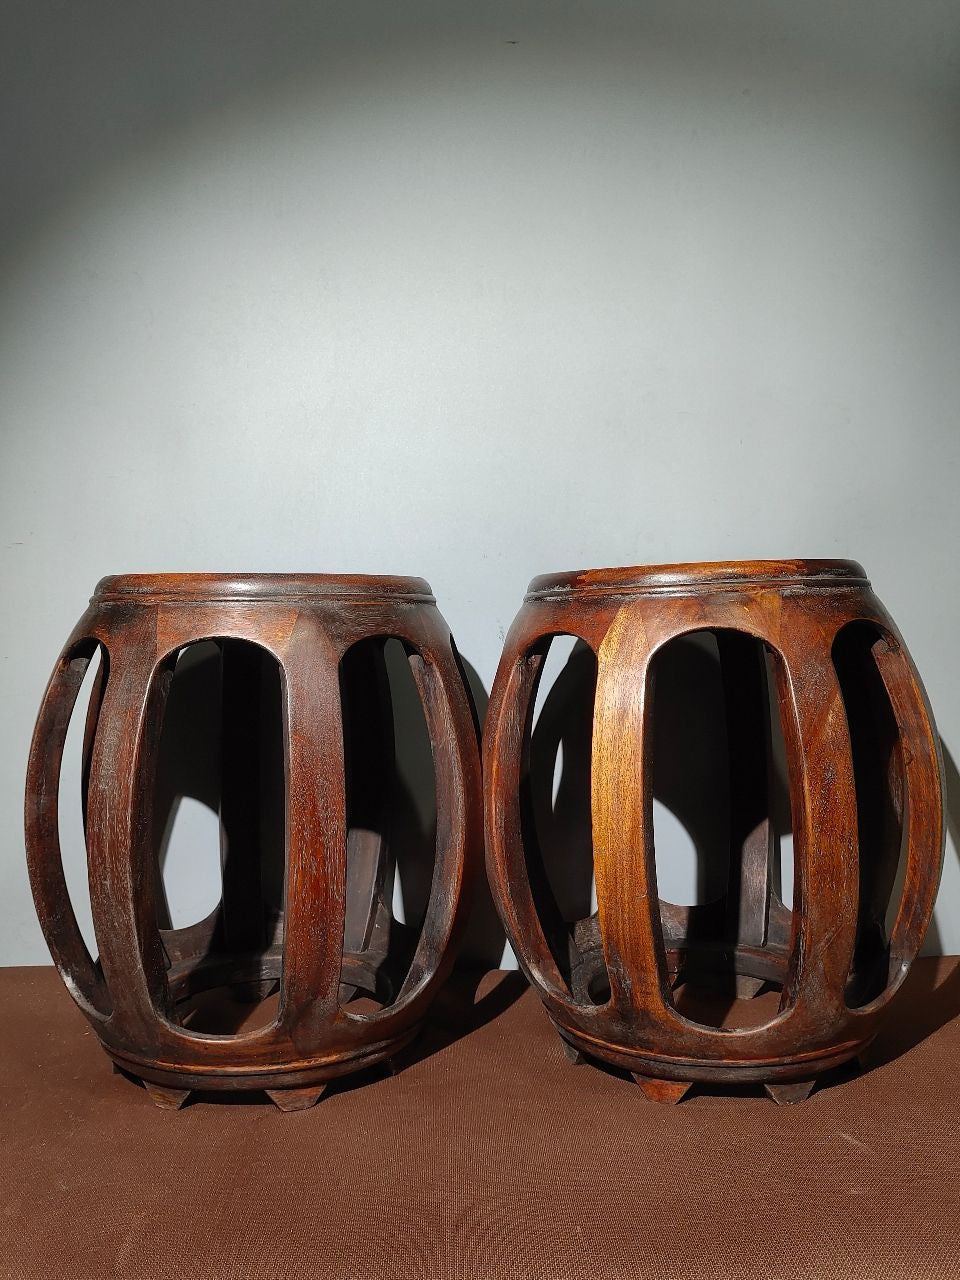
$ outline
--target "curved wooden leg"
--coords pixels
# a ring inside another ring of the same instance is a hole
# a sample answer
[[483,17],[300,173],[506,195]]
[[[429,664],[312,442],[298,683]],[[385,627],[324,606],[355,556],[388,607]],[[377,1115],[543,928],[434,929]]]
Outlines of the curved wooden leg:
[[873,647],[876,662],[896,717],[903,755],[906,796],[906,839],[904,883],[890,938],[888,993],[902,981],[920,947],[936,898],[943,864],[945,832],[943,794],[943,769],[939,739],[923,685],[905,648],[889,640]]
[[630,603],[619,609],[599,649],[591,764],[591,800],[598,913],[612,1003],[623,1018],[660,1024],[666,1019],[670,985],[658,897],[653,837],[652,738],[650,730],[650,667],[653,651],[643,624],[642,608]]
[[164,952],[158,928],[158,878],[152,840],[152,789],[143,782],[153,775],[165,702],[172,677],[172,663],[157,661],[156,643],[146,622],[131,630],[129,646],[112,661],[102,705],[101,723],[93,742],[89,768],[87,840],[91,906],[104,974],[112,997],[114,1019],[140,1045],[156,1044],[158,1012],[173,1015]]
[[[301,617],[282,662],[286,697],[284,720],[286,762],[287,846],[284,946],[280,996],[280,1026],[304,1055],[316,1049],[338,1006],[345,910],[346,811],[342,728],[337,657],[327,636],[312,620]],[[298,1106],[313,1105],[320,1093],[309,1102],[301,1101]]]
[[850,736],[841,691],[828,646],[816,624],[799,608],[789,615],[784,607],[777,674],[794,823],[794,922],[789,963],[780,1008],[793,1005],[802,1018],[825,1026],[844,1013],[844,994],[854,952],[859,891],[857,807]]
[[485,807],[486,854],[489,879],[509,937],[516,953],[525,955],[526,967],[537,988],[556,1004],[573,1012],[573,1002],[547,935],[551,925],[542,923],[525,849],[521,805],[526,730],[542,668],[541,634],[529,631],[518,621],[508,635],[487,711],[483,737],[486,800]]
[[[60,769],[68,727],[92,655],[98,643],[90,637],[78,638],[79,627],[61,656],[47,686],[32,739],[28,764],[25,803],[25,837],[28,873],[37,914],[54,962],[72,995],[89,1018],[107,1017],[112,1010],[101,970],[92,958],[77,923],[63,868],[58,814]],[[94,705],[99,712],[103,667],[101,663],[101,680],[91,699],[87,735],[92,740],[90,725]]]
[[437,635],[426,634],[408,658],[433,750],[437,807],[436,824],[437,836],[429,902],[414,956],[393,1005],[394,1014],[408,1026],[412,1025],[429,997],[429,993],[466,920],[464,907],[480,869],[482,852],[480,772],[475,743],[471,706],[450,646],[449,634],[445,629]]

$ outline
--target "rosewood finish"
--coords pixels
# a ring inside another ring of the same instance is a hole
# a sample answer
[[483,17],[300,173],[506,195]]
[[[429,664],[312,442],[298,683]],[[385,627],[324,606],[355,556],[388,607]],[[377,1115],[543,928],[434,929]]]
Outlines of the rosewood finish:
[[[42,702],[28,764],[25,819],[28,867],[39,920],[62,978],[117,1067],[141,1079],[157,1105],[179,1107],[191,1090],[265,1090],[283,1111],[311,1106],[331,1079],[392,1058],[415,1034],[450,963],[480,851],[480,780],[475,721],[450,635],[425,580],[414,578],[198,574],[110,577],[103,579],[59,658]],[[153,806],[163,713],[179,651],[201,640],[217,642],[222,656],[221,903],[208,918],[184,929],[165,929]],[[436,797],[436,856],[420,932],[398,925],[391,912],[396,820],[392,713],[386,694],[384,647],[388,636],[402,643],[419,696],[433,754]],[[80,933],[64,877],[58,833],[58,786],[66,732],[87,666],[99,648],[102,660],[89,705],[83,747],[83,805],[91,904],[99,957],[93,960]],[[272,908],[261,880],[255,754],[259,729],[255,711],[264,663],[273,668],[282,730],[285,846],[281,900]],[[211,990],[253,1002],[276,991],[275,1010],[267,1020],[227,1035],[196,1029],[196,1002]],[[354,823],[350,803],[363,809]]]
[[[575,1062],[588,1055],[629,1070],[650,1098],[675,1103],[694,1082],[761,1083],[779,1103],[805,1098],[821,1073],[863,1053],[917,953],[933,908],[943,858],[942,771],[937,734],[923,688],[902,639],[859,565],[849,561],[799,560],[605,569],[536,578],[507,638],[488,711],[483,743],[488,877],[512,946]],[[715,635],[725,698],[730,779],[729,866],[726,893],[718,900],[687,907],[659,901],[653,836],[653,681],[658,655],[673,639],[705,630]],[[534,700],[550,638],[563,634],[579,638],[596,655],[597,677],[593,714],[590,803],[597,912],[567,920],[545,890],[542,858],[528,813],[529,761]],[[757,1025],[711,1025],[682,1010],[676,989],[698,980],[726,975],[740,998],[772,986],[781,993],[772,1015]],[[794,849],[793,909],[778,893],[773,856],[771,711],[779,713],[786,758]]]

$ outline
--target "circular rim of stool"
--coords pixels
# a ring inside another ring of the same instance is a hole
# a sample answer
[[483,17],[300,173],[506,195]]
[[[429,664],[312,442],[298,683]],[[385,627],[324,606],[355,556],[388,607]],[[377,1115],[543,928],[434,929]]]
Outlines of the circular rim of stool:
[[795,585],[805,588],[862,589],[871,585],[861,564],[850,559],[780,559],[776,560],[697,562],[602,568],[539,575],[530,582],[525,598],[528,602],[600,594],[641,596],[677,594],[745,588],[753,590],[768,583],[772,589],[782,590]]
[[109,575],[99,580],[90,603],[115,602],[131,603],[144,602],[249,602],[334,598],[338,600],[388,598],[428,604],[435,602],[429,582],[419,577],[367,575],[363,574],[209,573],[158,573],[144,574]]

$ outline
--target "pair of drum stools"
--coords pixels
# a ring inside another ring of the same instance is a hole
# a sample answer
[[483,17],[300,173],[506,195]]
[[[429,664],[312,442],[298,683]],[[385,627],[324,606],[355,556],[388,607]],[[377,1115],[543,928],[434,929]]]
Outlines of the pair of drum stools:
[[[630,1072],[651,1099],[676,1102],[692,1084],[761,1085],[780,1103],[805,1098],[819,1075],[863,1054],[917,953],[933,908],[943,857],[942,774],[938,738],[922,686],[896,627],[854,561],[810,560],[700,564],[589,571],[535,578],[506,641],[483,730],[482,771],[474,710],[456,650],[426,581],[414,578],[304,575],[141,575],[105,578],[67,642],[43,699],[28,764],[25,845],[40,923],[63,979],[118,1070],[142,1080],[156,1104],[177,1108],[192,1090],[264,1090],[283,1111],[310,1107],[333,1078],[395,1059],[419,1029],[452,963],[485,844],[490,886],[512,948],[574,1062],[587,1057]],[[724,889],[714,900],[684,907],[659,899],[653,835],[654,677],[663,649],[700,632],[714,637],[722,690],[729,852]],[[178,655],[201,640],[217,645],[222,660],[221,901],[205,920],[176,930],[165,915],[154,812],[158,749]],[[573,637],[596,675],[582,764],[589,816],[577,834],[592,865],[596,909],[571,920],[552,893],[531,815],[530,764],[535,701],[548,647],[556,636]],[[436,802],[435,854],[419,928],[400,922],[391,909],[398,809],[385,647],[398,640],[415,682],[432,751]],[[59,778],[67,729],[89,663],[100,653],[82,739],[82,804],[96,961],[87,948],[69,897],[57,834]],[[281,889],[270,898],[258,846],[257,715],[272,698],[284,781]],[[767,1015],[736,1026],[696,1016],[676,995],[699,976],[726,981],[735,998],[780,991]],[[778,885],[772,819],[777,716],[793,840],[793,901]],[[218,991],[270,1011],[265,1019],[223,1031],[195,1021],[196,1001]]]

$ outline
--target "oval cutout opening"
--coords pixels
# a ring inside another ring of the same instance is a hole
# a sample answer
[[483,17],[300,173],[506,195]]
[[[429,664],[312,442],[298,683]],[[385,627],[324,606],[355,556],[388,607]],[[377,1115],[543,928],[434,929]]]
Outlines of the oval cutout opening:
[[183,1027],[206,1034],[230,1036],[245,1033],[275,1020],[282,957],[285,797],[281,672],[275,657],[254,643],[233,639],[212,639],[191,643],[169,659],[154,783],[153,831],[157,873],[160,880],[158,924],[169,967],[168,976],[177,1015]]
[[791,869],[783,854],[789,847],[789,801],[775,673],[778,659],[755,637],[725,628],[690,632],[665,643],[651,662],[652,712],[651,781],[656,875],[669,997],[682,1016],[705,1026],[733,1028],[754,1026],[774,1015],[786,972],[792,917],[781,896],[792,887]]
[[848,1007],[859,1007],[880,996],[888,984],[890,931],[902,891],[905,868],[905,773],[900,735],[892,705],[874,656],[879,646],[887,645],[887,638],[877,626],[859,620],[843,627],[834,638],[832,653],[849,729],[856,796],[858,835],[858,906],[856,938],[845,994]]
[[163,712],[154,778],[153,819],[163,894],[160,900],[161,928],[177,934],[209,916],[217,908],[221,896],[219,806],[220,797],[221,697],[221,650],[213,640],[186,645],[176,656]]
[[724,692],[717,639],[712,632],[700,631],[671,640],[656,653],[651,666],[654,708],[652,746],[653,828],[659,898],[665,906],[705,906],[722,898],[727,886],[730,833],[730,793]]
[[347,832],[346,859],[346,896],[340,1000],[359,1015],[392,1005],[410,970],[431,898],[436,849],[437,803],[433,752],[418,684],[425,660],[413,647],[394,637],[376,636],[359,641],[344,654],[340,664],[340,688],[344,738]]

